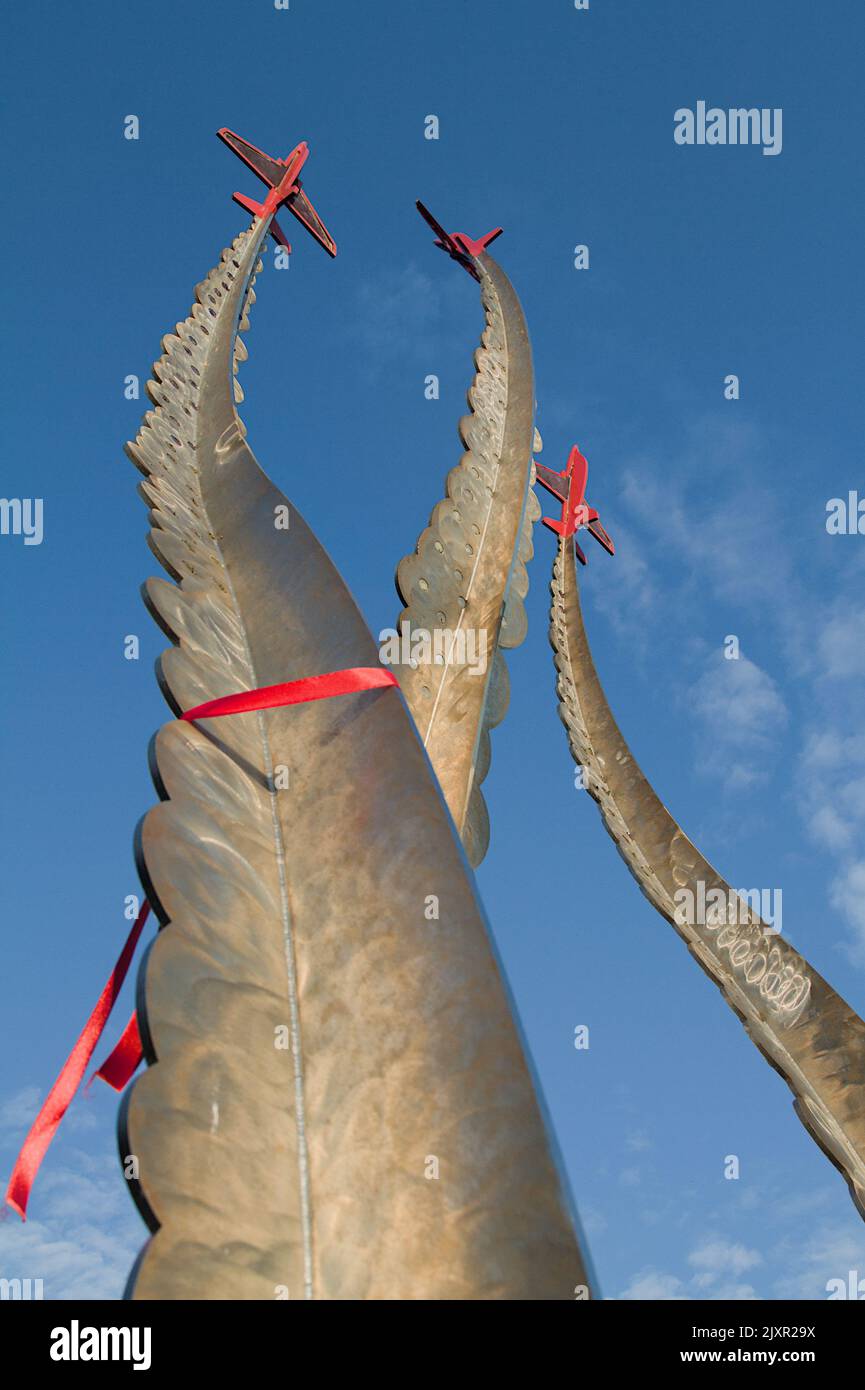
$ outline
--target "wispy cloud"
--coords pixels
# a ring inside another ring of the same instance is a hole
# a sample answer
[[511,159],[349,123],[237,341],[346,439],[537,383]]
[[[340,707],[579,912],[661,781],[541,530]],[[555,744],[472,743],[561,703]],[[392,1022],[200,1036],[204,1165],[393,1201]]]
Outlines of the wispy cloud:
[[639,1130],[630,1133],[626,1137],[626,1148],[634,1152],[644,1152],[650,1150],[653,1146],[653,1142],[644,1130]]
[[[772,441],[738,412],[716,411],[687,422],[673,448],[638,452],[624,462],[620,494],[625,521],[615,563],[622,571],[600,587],[595,601],[633,651],[662,650],[668,663],[672,636],[678,641],[676,660],[683,713],[694,725],[697,772],[712,778],[719,790],[733,794],[758,787],[777,771],[777,753],[790,734],[805,751],[806,795],[801,785],[802,757],[789,758],[791,799],[798,805],[808,839],[835,858],[826,894],[850,932],[849,955],[865,965],[865,737],[857,731],[865,666],[865,605],[861,597],[865,549],[820,546],[824,518],[817,503],[813,519],[815,544],[803,552],[790,525],[791,491],[777,488],[775,458],[782,445]],[[760,652],[725,661],[721,639],[744,628],[760,636]],[[794,725],[797,709],[806,710],[804,728]],[[797,698],[791,702],[784,696],[791,687]]]
[[858,964],[865,965],[865,859],[860,859],[846,864],[830,886],[829,894],[832,905],[840,911],[853,931],[853,939],[849,947],[850,956]]
[[824,700],[825,717],[805,741],[803,764],[807,779],[807,796],[799,803],[808,837],[832,854],[837,860],[828,885],[829,900],[849,929],[848,954],[857,965],[865,965],[865,735],[850,732],[840,724],[840,715]]
[[832,1280],[841,1279],[846,1285],[852,1270],[860,1278],[865,1277],[865,1233],[834,1225],[824,1229],[810,1232],[807,1227],[795,1236],[787,1239],[776,1253],[784,1271],[773,1283],[773,1296],[780,1298],[817,1300],[828,1298],[827,1284]]
[[[25,1224],[7,1207],[0,1222],[0,1278],[42,1280],[45,1299],[119,1299],[136,1256],[148,1234],[135,1209],[122,1176],[117,1155],[106,1141],[96,1153],[87,1153],[68,1143],[70,1133],[98,1128],[97,1111],[105,1118],[105,1108],[77,1101],[69,1111],[63,1129],[41,1171],[31,1200],[29,1217]],[[4,1180],[42,1099],[39,1088],[27,1085],[0,1102],[0,1140],[2,1144]]]
[[842,599],[822,622],[817,637],[817,662],[820,673],[824,678],[837,679],[865,679],[865,607],[861,601]]
[[25,1133],[35,1117],[41,1097],[39,1089],[34,1086],[28,1086],[21,1089],[0,1104],[0,1140]]
[[702,1241],[688,1256],[688,1263],[698,1272],[695,1277],[700,1286],[706,1286],[726,1274],[739,1275],[761,1263],[762,1257],[758,1251],[750,1249],[740,1243],[732,1242],[722,1237],[710,1237]]
[[[413,262],[400,268],[386,268],[372,275],[358,287],[355,297],[354,312],[347,330],[360,348],[360,363],[363,370],[373,377],[404,361],[421,363],[434,373],[438,361],[456,346],[460,314],[465,308],[450,277],[432,276]],[[479,311],[478,339],[482,324]]]
[[683,1281],[674,1275],[662,1272],[647,1266],[636,1274],[626,1288],[617,1297],[622,1300],[635,1301],[684,1301],[692,1296],[685,1289]]
[[637,533],[612,513],[604,511],[604,520],[615,540],[617,550],[615,564],[604,568],[602,582],[594,585],[592,593],[593,603],[605,616],[620,634],[642,645],[647,639],[657,595],[650,568],[642,553]]
[[702,1239],[686,1257],[691,1272],[682,1276],[648,1267],[638,1272],[618,1297],[624,1300],[680,1300],[703,1299],[744,1301],[758,1299],[759,1295],[751,1284],[741,1281],[739,1276],[762,1263],[762,1255],[755,1250],[717,1235],[710,1235]]
[[719,651],[712,655],[688,692],[687,702],[699,726],[699,767],[705,774],[724,779],[728,786],[740,788],[754,784],[767,776],[769,759],[789,719],[788,711],[775,681],[754,662],[741,653],[737,659],[728,659]]
[[45,1299],[120,1299],[137,1252],[148,1235],[127,1194],[116,1156],[105,1152],[96,1159],[83,1154],[71,1154],[67,1164],[41,1173],[38,1197],[32,1204],[36,1214],[23,1224],[14,1215],[0,1223],[0,1275],[6,1278],[42,1279]]

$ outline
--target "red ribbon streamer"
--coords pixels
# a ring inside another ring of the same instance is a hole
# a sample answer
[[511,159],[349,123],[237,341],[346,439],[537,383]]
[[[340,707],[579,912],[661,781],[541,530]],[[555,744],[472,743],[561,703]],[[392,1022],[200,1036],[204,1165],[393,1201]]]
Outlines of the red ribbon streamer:
[[[385,687],[399,684],[392,673],[382,668],[351,668],[345,670],[239,693],[204,703],[184,713],[180,718],[189,721],[312,701],[358,691]],[[133,1012],[117,1045],[95,1075],[119,1092],[125,1088],[143,1058],[140,1036],[135,1012]]]
[[81,1081],[110,1014],[126,975],[137,943],[150,910],[149,904],[145,899],[116,964],[84,1028],[30,1130],[14,1167],[5,1198],[24,1220],[31,1188],[45,1153]]
[[359,667],[346,669],[222,697],[202,704],[182,714],[182,720],[190,721],[314,701],[366,690],[399,685],[391,671],[381,667]]
[[143,1053],[137,1018],[137,1013],[133,1011],[120,1039],[106,1060],[96,1072],[93,1079],[98,1077],[119,1092],[123,1090],[131,1078],[143,1058]]
[[[43,1159],[83,1077],[125,979],[131,960],[151,907],[145,899],[116,964],[95,1007],[25,1139],[9,1181],[5,1200],[25,1220],[30,1191]],[[373,689],[399,685],[393,673],[381,667],[357,667],[238,693],[209,701],[181,714],[181,719],[189,721],[303,703]],[[117,1090],[123,1089],[143,1058],[137,1016],[133,1013],[116,1047],[95,1074]]]

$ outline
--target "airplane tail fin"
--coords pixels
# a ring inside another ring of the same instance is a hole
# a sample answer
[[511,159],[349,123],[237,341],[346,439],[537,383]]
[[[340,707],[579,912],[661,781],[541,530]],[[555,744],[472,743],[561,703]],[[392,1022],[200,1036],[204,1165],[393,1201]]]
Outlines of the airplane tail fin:
[[246,210],[250,212],[255,216],[261,217],[264,213],[264,205],[236,191],[232,196],[233,200]]
[[[239,193],[233,193],[233,200],[246,210],[258,218],[265,214],[265,208],[263,204],[256,201]],[[292,247],[274,216],[271,221],[269,231],[276,242],[284,247],[290,255]]]
[[471,238],[459,232],[456,237],[465,250],[472,256],[477,258],[486,250],[488,246],[502,234],[504,229],[501,227],[497,227],[478,239]]

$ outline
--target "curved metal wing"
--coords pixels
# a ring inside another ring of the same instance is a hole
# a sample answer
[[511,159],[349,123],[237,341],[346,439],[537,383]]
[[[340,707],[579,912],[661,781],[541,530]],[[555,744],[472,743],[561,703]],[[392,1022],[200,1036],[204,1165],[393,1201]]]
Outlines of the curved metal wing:
[[742,1021],[751,1039],[793,1090],[796,1111],[813,1138],[845,1176],[858,1211],[865,1217],[865,1024],[808,962],[753,912],[692,913],[688,902],[731,903],[737,897],[688,839],[643,776],[613,718],[592,659],[581,614],[573,544],[562,539],[554,562],[550,637],[558,673],[559,710],[574,759],[583,769],[586,788],[599,806],[607,830],[646,897],[673,926]]
[[[155,779],[163,799],[142,821],[138,847],[141,880],[163,926],[139,973],[139,1016],[148,1068],[127,1094],[121,1118],[122,1155],[135,1158],[134,1198],[154,1233],[134,1269],[129,1290],[134,1298],[569,1298],[586,1273],[495,953],[454,828],[400,694],[393,688],[312,704],[164,726],[154,742]],[[357,665],[377,665],[377,646],[336,570],[302,518],[262,473],[245,442],[230,390],[254,267],[267,222],[241,234],[200,287],[190,317],[165,339],[149,390],[155,404],[129,453],[147,476],[154,549],[179,584],[150,581],[147,600],[177,645],[163,657],[161,673],[168,698],[180,710],[224,694]]]
[[[541,511],[530,485],[534,399],[531,351],[523,312],[509,279],[486,252],[472,261],[479,274],[486,323],[475,361],[477,372],[467,397],[472,413],[459,421],[459,432],[466,451],[447,479],[447,496],[436,506],[414,552],[399,562],[396,585],[405,605],[399,624],[432,636],[426,653],[420,647],[415,668],[405,663],[394,668],[472,865],[480,864],[489,844],[489,819],[480,787],[491,763],[489,731],[505,717],[509,699],[508,673],[501,649],[518,646],[526,636],[527,620],[523,601],[528,590],[526,564],[532,554],[532,528]],[[485,670],[478,672],[480,652],[485,654]]]

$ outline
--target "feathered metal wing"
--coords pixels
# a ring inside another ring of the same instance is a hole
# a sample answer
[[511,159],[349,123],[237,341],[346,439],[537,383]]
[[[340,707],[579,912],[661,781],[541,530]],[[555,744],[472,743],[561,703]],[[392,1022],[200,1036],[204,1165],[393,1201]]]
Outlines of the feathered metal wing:
[[502,650],[522,643],[528,625],[523,601],[528,590],[526,564],[532,554],[532,528],[541,511],[531,487],[534,388],[530,344],[522,310],[509,279],[487,252],[475,259],[486,323],[475,361],[477,372],[467,397],[472,413],[460,421],[459,430],[466,452],[447,478],[447,496],[436,506],[414,552],[399,562],[396,585],[405,605],[399,621],[413,633],[430,634],[429,644],[416,643],[416,664],[395,666],[403,691],[473,867],[481,862],[489,844],[489,818],[480,787],[490,764],[490,730],[504,718],[509,700],[508,674]]
[[[575,762],[582,768],[586,788],[597,803],[607,829],[645,896],[675,928],[743,1023],[751,1039],[793,1090],[796,1112],[813,1137],[845,1177],[858,1210],[865,1216],[865,1023],[791,945],[768,929],[756,913],[739,911],[737,896],[701,855],[667,811],[640,770],[614,720],[593,663],[581,614],[573,543],[561,539],[553,570],[550,638],[555,657],[560,712]],[[715,903],[719,910],[698,915],[688,904]]]
[[[139,870],[162,927],[139,972],[138,1008],[148,1069],[129,1090],[121,1115],[121,1150],[139,1208],[154,1233],[130,1278],[135,1298],[570,1298],[587,1275],[497,961],[459,842],[401,696],[393,687],[305,705],[164,726],[154,742],[153,766],[162,801],[141,822],[138,845]],[[257,260],[266,220],[239,236],[201,286],[190,316],[166,337],[149,389],[154,405],[129,452],[147,478],[142,489],[152,509],[152,547],[176,583],[149,582],[147,601],[176,645],[162,657],[162,679],[168,699],[179,711],[227,694],[343,668],[377,664],[377,646],[336,570],[302,518],[265,477],[247,446],[231,393]]]

